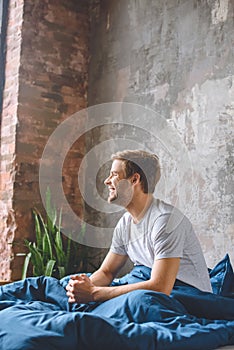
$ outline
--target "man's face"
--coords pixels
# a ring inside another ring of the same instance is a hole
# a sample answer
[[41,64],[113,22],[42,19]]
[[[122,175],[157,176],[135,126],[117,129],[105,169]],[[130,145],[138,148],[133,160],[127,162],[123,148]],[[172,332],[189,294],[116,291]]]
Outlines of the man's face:
[[109,177],[104,181],[105,185],[108,186],[109,192],[108,201],[109,203],[113,203],[126,207],[129,203],[132,198],[132,190],[130,180],[126,179],[125,168],[124,162],[121,160],[114,160],[112,164],[112,165]]

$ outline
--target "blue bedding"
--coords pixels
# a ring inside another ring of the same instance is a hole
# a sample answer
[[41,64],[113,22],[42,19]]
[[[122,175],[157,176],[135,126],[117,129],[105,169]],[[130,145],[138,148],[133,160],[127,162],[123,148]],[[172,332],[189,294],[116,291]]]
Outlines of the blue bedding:
[[[65,350],[87,350],[102,349],[121,350],[211,350],[221,346],[234,344],[234,300],[232,296],[232,290],[225,290],[225,297],[220,291],[216,294],[212,293],[202,292],[195,288],[181,283],[176,284],[170,296],[161,293],[143,290],[137,290],[102,303],[76,304],[68,304],[65,287],[69,276],[61,280],[42,276],[37,278],[28,278],[23,281],[15,282],[1,287],[0,300],[0,350],[7,350]],[[134,267],[132,272],[119,280],[114,281],[114,285],[138,282],[149,278],[150,270],[142,266]],[[216,287],[221,275],[223,281],[219,283],[224,284],[224,275],[228,270],[220,270],[216,274],[212,271],[216,279],[212,285]],[[233,275],[229,275],[229,282]]]

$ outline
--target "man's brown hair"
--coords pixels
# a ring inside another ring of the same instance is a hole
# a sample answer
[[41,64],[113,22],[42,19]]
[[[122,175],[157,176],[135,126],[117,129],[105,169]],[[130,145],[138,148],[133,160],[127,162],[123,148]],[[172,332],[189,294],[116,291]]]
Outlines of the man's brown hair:
[[130,177],[135,173],[139,173],[143,192],[146,193],[153,193],[156,185],[160,178],[161,173],[160,170],[159,158],[154,154],[141,150],[123,150],[125,151],[120,151],[112,155],[111,160],[121,160],[125,163],[125,168],[126,178]]

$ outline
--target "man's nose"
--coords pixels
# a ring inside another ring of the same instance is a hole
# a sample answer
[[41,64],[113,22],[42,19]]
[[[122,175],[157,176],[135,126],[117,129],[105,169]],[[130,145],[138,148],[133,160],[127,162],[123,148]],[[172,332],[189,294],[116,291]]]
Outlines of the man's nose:
[[109,176],[104,180],[104,184],[107,185],[108,185],[109,182],[110,184],[110,176]]

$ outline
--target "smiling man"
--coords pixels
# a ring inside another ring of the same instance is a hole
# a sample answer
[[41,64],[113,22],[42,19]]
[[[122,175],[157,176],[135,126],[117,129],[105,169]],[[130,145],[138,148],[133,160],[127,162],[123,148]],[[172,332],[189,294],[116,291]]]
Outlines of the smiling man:
[[[154,154],[138,150],[126,150],[112,155],[113,161],[109,177],[104,181],[109,190],[108,202],[123,206],[127,211],[119,221],[114,231],[111,247],[101,266],[90,278],[83,274],[76,276],[72,276],[66,288],[69,302],[85,303],[92,301],[104,301],[138,289],[157,291],[169,295],[175,283],[184,283],[189,284],[201,290],[212,292],[208,272],[202,250],[189,220],[178,209],[153,196],[156,185],[160,178],[160,167],[158,157]],[[116,286],[110,284],[129,257],[135,266],[142,265],[151,268],[151,275],[148,280],[131,284]]]

